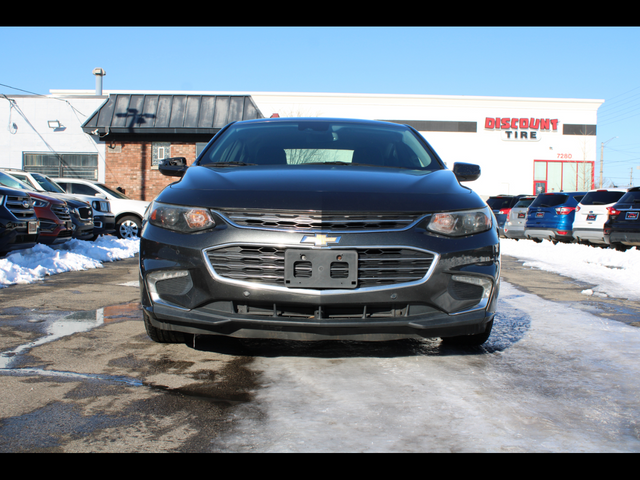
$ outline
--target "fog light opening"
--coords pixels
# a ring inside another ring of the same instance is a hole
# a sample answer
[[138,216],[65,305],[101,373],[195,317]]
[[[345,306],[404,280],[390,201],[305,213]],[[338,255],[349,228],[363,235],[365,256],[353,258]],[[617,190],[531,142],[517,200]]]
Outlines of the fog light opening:
[[471,276],[453,275],[452,278],[455,281],[475,285],[483,287],[483,293],[481,298],[484,300],[489,298],[493,287],[493,282],[487,278]]
[[157,272],[152,272],[147,275],[147,284],[150,296],[154,303],[160,301],[160,296],[157,289],[157,283],[162,281],[184,277],[189,277],[189,271],[161,271]]

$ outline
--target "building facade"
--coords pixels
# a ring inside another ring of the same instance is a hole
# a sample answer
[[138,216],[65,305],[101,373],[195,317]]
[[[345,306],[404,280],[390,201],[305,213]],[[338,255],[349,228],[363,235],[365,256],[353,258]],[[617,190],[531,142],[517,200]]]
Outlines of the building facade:
[[272,116],[295,116],[361,118],[410,124],[423,135],[450,168],[455,162],[478,163],[482,169],[481,178],[470,186],[482,196],[501,194],[531,194],[546,191],[583,191],[597,186],[596,159],[596,135],[597,111],[603,100],[416,95],[248,92],[140,92],[110,91],[101,96],[89,91],[53,91],[46,97],[24,96],[6,97],[0,109],[10,128],[0,134],[0,145],[6,153],[0,162],[0,166],[52,173],[57,168],[59,173],[98,180],[113,188],[121,187],[130,198],[151,200],[167,185],[175,180],[161,175],[156,167],[161,158],[185,156],[190,164],[218,130],[231,121]]

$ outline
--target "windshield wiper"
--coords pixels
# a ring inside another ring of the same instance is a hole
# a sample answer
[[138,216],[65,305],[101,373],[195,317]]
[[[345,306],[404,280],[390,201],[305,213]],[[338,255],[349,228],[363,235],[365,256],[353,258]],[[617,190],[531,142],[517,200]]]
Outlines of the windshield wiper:
[[258,165],[254,163],[234,162],[221,162],[219,163],[213,163],[204,165],[204,166],[211,167],[227,167],[232,166],[230,167],[237,166],[249,166]]

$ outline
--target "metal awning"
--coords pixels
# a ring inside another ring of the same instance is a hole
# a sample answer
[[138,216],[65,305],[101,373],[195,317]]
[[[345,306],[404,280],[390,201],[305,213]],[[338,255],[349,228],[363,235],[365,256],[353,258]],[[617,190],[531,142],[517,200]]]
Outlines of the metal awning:
[[183,95],[161,94],[111,94],[105,102],[82,126],[84,132],[92,135],[127,134],[215,134],[225,125],[234,121],[264,118],[250,95]]

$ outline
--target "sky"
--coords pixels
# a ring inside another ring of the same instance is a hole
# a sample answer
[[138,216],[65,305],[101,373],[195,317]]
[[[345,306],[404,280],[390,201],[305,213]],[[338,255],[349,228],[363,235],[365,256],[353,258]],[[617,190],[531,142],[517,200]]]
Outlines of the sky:
[[48,94],[51,89],[95,89],[95,79],[91,71],[99,66],[107,72],[103,82],[103,90],[142,90],[361,93],[599,99],[605,101],[598,111],[596,175],[599,170],[600,150],[603,143],[605,180],[619,185],[640,184],[640,28],[636,27],[93,27],[21,27],[1,26],[0,42],[3,46],[3,61],[0,70],[0,94]]

